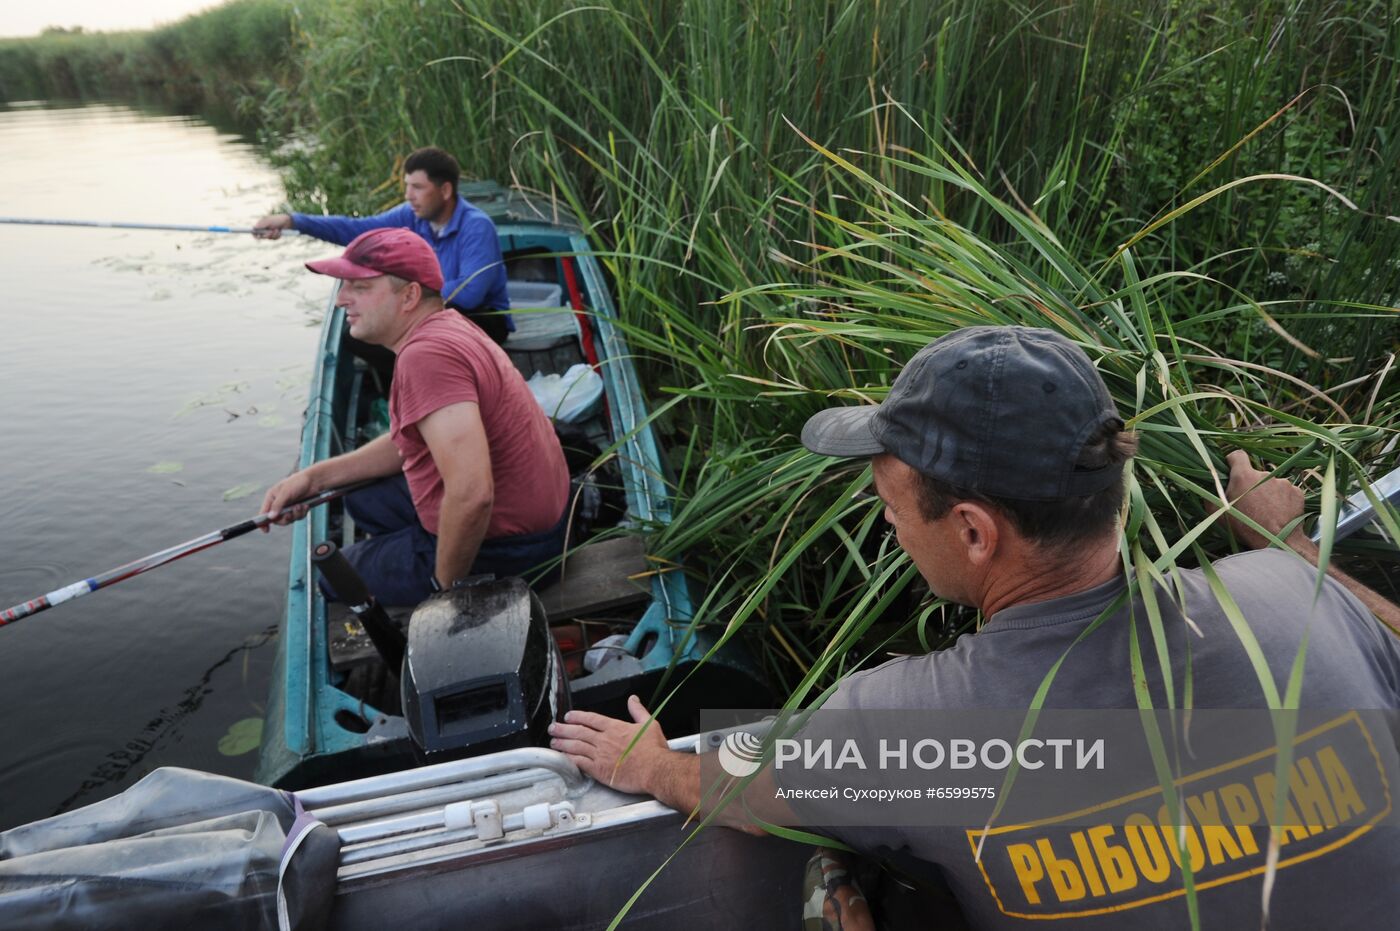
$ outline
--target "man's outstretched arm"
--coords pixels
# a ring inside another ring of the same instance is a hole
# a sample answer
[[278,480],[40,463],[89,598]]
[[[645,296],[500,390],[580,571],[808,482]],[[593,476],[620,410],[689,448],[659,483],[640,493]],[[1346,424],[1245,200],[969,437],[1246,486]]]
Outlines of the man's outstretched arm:
[[296,213],[281,213],[264,216],[253,224],[253,237],[263,239],[280,239],[281,231],[294,229],[318,239],[340,245],[346,245],[357,236],[369,230],[388,227],[411,227],[413,220],[412,210],[407,204],[401,204],[384,212],[366,217],[334,216],[324,216]]
[[[1281,478],[1268,479],[1268,473],[1253,468],[1246,452],[1237,449],[1225,457],[1231,469],[1226,493],[1237,509],[1277,537],[1290,523],[1296,525],[1283,542],[1316,567],[1319,562],[1319,550],[1296,522],[1303,515],[1304,495],[1299,487]],[[1354,594],[1374,615],[1400,636],[1400,607],[1330,563],[1327,573]],[[1249,548],[1262,549],[1270,545],[1270,539],[1231,516],[1227,520],[1237,539]]]
[[[619,791],[652,795],[668,807],[687,814],[698,809],[702,803],[700,755],[670,750],[656,721],[647,725],[649,714],[635,694],[627,700],[631,723],[589,712],[571,711],[563,722],[550,725],[551,747],[565,753],[585,774]],[[850,876],[850,861],[842,854],[820,849],[823,895],[820,904],[826,928],[865,931],[875,927],[868,903]],[[750,783],[744,797],[767,818],[791,824],[791,812],[784,803],[775,801],[771,767],[763,769]],[[767,833],[740,814],[746,806],[732,803],[719,812],[716,821],[726,826],[759,836]],[[631,744],[640,730],[641,737]]]

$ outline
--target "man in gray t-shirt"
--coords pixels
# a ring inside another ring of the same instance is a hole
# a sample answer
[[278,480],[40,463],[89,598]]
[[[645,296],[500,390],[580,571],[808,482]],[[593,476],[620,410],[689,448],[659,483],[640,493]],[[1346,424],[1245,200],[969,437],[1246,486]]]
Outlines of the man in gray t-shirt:
[[[1086,590],[1041,602],[1016,604],[994,612],[975,635],[964,636],[949,650],[897,659],[844,678],[822,710],[1027,708],[1051,665],[1064,657],[1044,701],[1046,709],[1111,709],[1137,706],[1126,662],[1130,652],[1128,607],[1121,607],[1078,643],[1074,643],[1124,591],[1127,582],[1120,576]],[[1305,629],[1309,637],[1300,707],[1307,709],[1394,709],[1400,696],[1400,653],[1396,640],[1344,586],[1327,578],[1315,602],[1316,571],[1295,553],[1273,549],[1245,553],[1214,562],[1214,569],[1247,619],[1281,690]],[[1020,855],[1009,841],[1018,833],[990,835],[977,859],[965,828],[836,827],[829,831],[858,850],[938,864],[974,928],[1017,928],[1030,919],[1073,918],[1073,927],[1177,927],[1188,923],[1181,872],[1148,878],[1143,855],[1130,860],[1119,891],[1078,872],[1069,877],[1069,888],[1053,886],[1044,857]],[[1303,839],[1286,835],[1271,901],[1270,928],[1373,927],[1400,907],[1400,886],[1393,879],[1400,848],[1396,827],[1366,824],[1379,806],[1341,818]],[[1184,662],[1189,648],[1195,709],[1267,708],[1266,699],[1243,646],[1199,569],[1181,572],[1185,608],[1162,591],[1163,625],[1178,701],[1185,678]],[[1261,886],[1267,828],[1247,830],[1253,848],[1210,849],[1194,875],[1203,929],[1261,927]],[[1074,870],[1073,827],[1020,834],[1046,838]],[[1149,661],[1146,669],[1155,708],[1166,707],[1162,675]],[[1108,843],[1128,851],[1121,820]],[[1140,636],[1146,633],[1141,599],[1135,604]],[[821,811],[809,811],[810,819],[821,824]],[[1386,760],[1394,772],[1394,752]]]
[[[801,440],[818,454],[871,458],[874,481],[898,540],[936,595],[980,609],[985,625],[947,651],[895,660],[844,679],[822,710],[1027,708],[1052,667],[1063,659],[1044,699],[1046,709],[1134,709],[1139,699],[1129,669],[1130,610],[1142,617],[1141,595],[1093,625],[1124,592],[1118,519],[1124,496],[1123,464],[1137,450],[1103,382],[1084,351],[1054,332],[1012,327],[969,327],[936,340],[910,360],[880,405],[829,409],[809,420]],[[1232,453],[1228,494],[1245,520],[1233,525],[1252,552],[1217,561],[1209,571],[1230,595],[1260,648],[1256,663],[1203,570],[1185,571],[1157,600],[1165,638],[1142,649],[1157,661],[1142,676],[1155,708],[1166,706],[1166,680],[1180,692],[1189,653],[1194,708],[1267,708],[1276,701],[1260,687],[1261,662],[1281,693],[1303,637],[1309,637],[1300,707],[1320,709],[1395,709],[1400,706],[1400,653],[1394,633],[1377,624],[1377,617],[1400,632],[1400,609],[1340,573],[1318,585],[1316,550],[1296,528],[1302,502],[1297,488],[1252,469],[1243,453]],[[1170,843],[1174,830],[1132,833],[1121,824],[1116,835],[1100,833],[1075,858],[1067,838],[1046,834],[1034,844],[987,843],[976,859],[966,829],[905,827],[834,828],[836,835],[855,849],[908,864],[938,864],[974,928],[1020,927],[1046,918],[1073,927],[1181,927],[1189,923],[1182,871],[1167,860],[1126,846]],[[1400,910],[1400,885],[1392,876],[1400,857],[1400,832],[1349,804],[1280,849],[1269,927],[1371,927],[1389,923]],[[634,697],[631,724],[577,711],[552,729],[555,744],[589,774],[624,790],[648,792],[681,811],[695,808],[701,800],[698,758],[669,751],[655,726],[632,743],[647,714]],[[1267,850],[1247,831],[1229,844],[1215,833],[1193,880],[1203,928],[1259,927]],[[1377,753],[1394,763],[1394,736],[1383,732]],[[1263,549],[1286,531],[1289,549]]]

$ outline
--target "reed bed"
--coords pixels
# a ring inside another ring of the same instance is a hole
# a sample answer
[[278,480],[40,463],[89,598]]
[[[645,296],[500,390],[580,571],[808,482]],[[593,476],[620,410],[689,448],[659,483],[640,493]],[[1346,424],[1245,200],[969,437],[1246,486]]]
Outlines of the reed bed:
[[1192,534],[1209,555],[1231,545],[1206,513],[1227,448],[1237,445],[1308,480],[1315,501],[1394,463],[1398,224],[1394,222],[1397,34],[1395,10],[1387,3],[1148,3],[1129,13],[1116,4],[841,2],[372,3],[336,0],[304,10],[299,143],[282,150],[298,205],[373,210],[398,199],[399,157],[413,146],[435,142],[460,154],[469,171],[554,194],[584,217],[609,271],[671,451],[678,519],[657,540],[658,557],[684,561],[707,593],[699,621],[754,640],[784,692],[805,692],[888,650],[937,647],[972,621],[927,597],[884,533],[876,507],[857,497],[867,473],[801,453],[795,436],[806,416],[835,399],[874,401],[917,347],[957,326],[998,321],[1052,327],[1081,342],[1100,363],[1121,406],[1143,431],[1131,527],[1152,529],[1147,551],[1191,563],[1201,555],[1166,545]]

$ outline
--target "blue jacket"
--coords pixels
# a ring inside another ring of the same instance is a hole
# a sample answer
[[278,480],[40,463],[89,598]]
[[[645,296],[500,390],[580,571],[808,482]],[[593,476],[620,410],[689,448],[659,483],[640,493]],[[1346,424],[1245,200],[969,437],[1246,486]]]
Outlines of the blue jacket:
[[443,296],[448,304],[462,310],[509,309],[506,271],[495,226],[486,214],[458,195],[456,209],[439,237],[427,221],[416,217],[406,202],[380,214],[362,218],[292,213],[293,225],[298,231],[338,245],[346,245],[357,236],[372,229],[392,227],[410,228],[431,245],[437,256],[444,278]]

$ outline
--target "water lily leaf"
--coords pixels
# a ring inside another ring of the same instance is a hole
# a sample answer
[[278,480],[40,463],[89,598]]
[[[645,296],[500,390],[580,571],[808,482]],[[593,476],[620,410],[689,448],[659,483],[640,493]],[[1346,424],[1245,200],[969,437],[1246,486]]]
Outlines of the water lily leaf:
[[261,484],[254,482],[250,482],[240,484],[223,492],[223,500],[228,501],[240,499],[249,495],[261,489]]
[[218,742],[218,749],[221,754],[228,756],[238,756],[256,749],[260,745],[263,727],[263,718],[246,718],[233,723],[228,731]]
[[183,471],[183,463],[176,461],[161,461],[147,468],[147,473],[158,474],[171,474]]
[[177,418],[183,417],[200,408],[210,403],[203,395],[196,395],[186,402],[173,416]]
[[245,382],[229,382],[219,387],[216,391],[198,395],[191,397],[184,406],[175,413],[176,418],[183,417],[201,408],[211,406],[223,406],[229,403],[230,397],[249,389],[249,384]]

